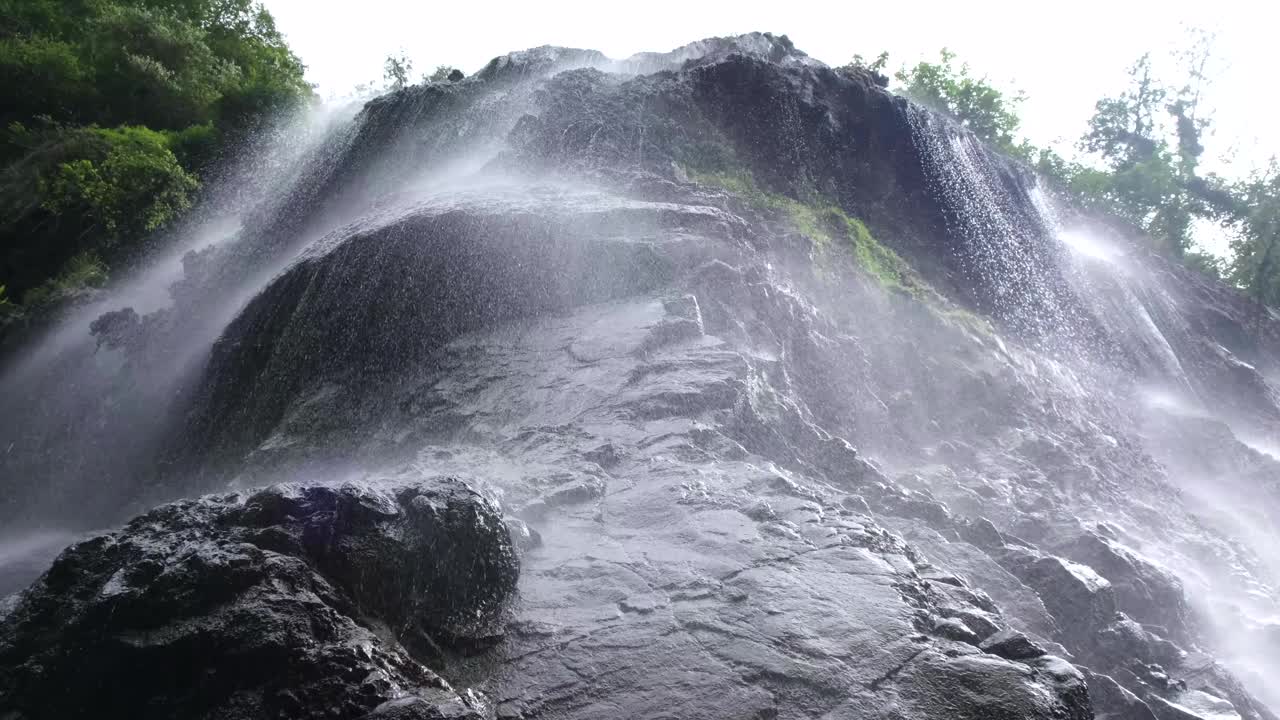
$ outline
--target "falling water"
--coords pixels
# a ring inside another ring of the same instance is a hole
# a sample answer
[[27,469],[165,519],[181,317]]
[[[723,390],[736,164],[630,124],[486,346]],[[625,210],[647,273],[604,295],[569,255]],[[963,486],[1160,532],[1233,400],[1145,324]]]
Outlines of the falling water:
[[1203,558],[1187,554],[1176,539],[1148,534],[1143,551],[1178,574],[1229,663],[1259,696],[1278,702],[1266,669],[1277,665],[1274,646],[1250,640],[1274,632],[1280,617],[1280,566],[1271,557],[1280,537],[1280,525],[1272,512],[1280,466],[1258,449],[1257,432],[1235,423],[1230,413],[1220,413],[1224,392],[1187,368],[1203,360],[1183,354],[1204,346],[1179,304],[1199,301],[1175,297],[1166,274],[1157,271],[1126,241],[1062,210],[1025,171],[1003,166],[968,133],[931,114],[917,110],[911,117],[924,163],[939,196],[952,211],[949,217],[952,232],[962,240],[959,268],[992,293],[976,298],[976,304],[1019,334],[1039,340],[1039,346],[1070,357],[1076,367],[1095,368],[1089,375],[1107,379],[1090,392],[1116,404],[1147,431],[1149,451],[1163,462],[1173,484],[1190,498],[1206,526],[1248,549],[1243,552],[1259,559],[1251,568],[1236,566],[1227,572]]
[[[0,433],[5,497],[0,511],[9,532],[77,530],[118,519],[120,500],[156,475],[154,449],[187,381],[221,328],[253,289],[244,286],[265,277],[232,277],[195,302],[199,311],[175,307],[175,293],[198,256],[236,255],[249,234],[242,231],[252,212],[282,199],[313,178],[352,133],[353,107],[321,106],[268,126],[250,139],[235,163],[220,170],[206,183],[201,206],[187,220],[156,238],[156,250],[89,302],[72,308],[11,359],[0,377]],[[105,344],[90,333],[90,324],[104,313],[126,308],[158,323],[177,316],[178,320],[142,354]]]
[[[910,209],[946,221],[929,247],[957,298],[909,297],[790,225],[779,209],[690,179],[680,163],[727,142],[745,157],[765,144],[804,148],[803,137],[833,143],[833,156],[862,137],[851,130],[879,90],[832,72],[773,36],[708,41],[615,62],[596,52],[542,47],[498,59],[462,82],[413,87],[350,109],[322,111],[268,134],[246,164],[209,183],[206,206],[192,221],[166,233],[156,254],[94,301],[75,309],[12,362],[0,379],[0,591],[78,533],[118,521],[145,503],[279,476],[319,483],[379,473],[391,464],[418,479],[438,472],[459,475],[502,502],[514,529],[544,543],[525,557],[519,630],[495,652],[512,652],[496,670],[523,683],[520,703],[560,694],[561,708],[595,692],[657,696],[648,679],[675,687],[724,665],[745,717],[777,714],[778,696],[797,692],[835,716],[845,688],[936,686],[929,665],[972,660],[977,642],[954,628],[1024,622],[1054,652],[1078,629],[1048,617],[1062,588],[1013,579],[1010,558],[1067,556],[1076,540],[1091,539],[1179,577],[1204,625],[1213,629],[1204,649],[1223,657],[1263,697],[1277,653],[1248,645],[1251,633],[1276,632],[1275,441],[1245,412],[1225,412],[1222,367],[1228,379],[1263,387],[1269,382],[1195,322],[1186,286],[1131,243],[1097,228],[1045,193],[1029,170],[1001,157],[953,123],[915,105],[864,131],[909,136],[927,185]],[[580,685],[578,666],[627,667],[639,649],[686,643],[699,670],[675,681],[647,654],[634,681]],[[798,96],[774,116],[751,93],[713,93],[702,82],[755,82]],[[993,657],[1030,696],[1047,702],[1053,665],[1014,665]],[[104,313],[129,308],[125,337],[101,338],[88,327]],[[893,436],[895,471],[877,468],[870,437]],[[803,173],[820,188],[842,187],[843,178],[809,178],[828,165],[802,156]],[[876,225],[876,204],[851,202],[839,209]],[[732,124],[755,113],[780,119],[760,128]],[[894,173],[901,158],[855,158]],[[551,646],[558,660],[543,669],[538,653]],[[991,319],[996,328],[972,322],[968,310]]]

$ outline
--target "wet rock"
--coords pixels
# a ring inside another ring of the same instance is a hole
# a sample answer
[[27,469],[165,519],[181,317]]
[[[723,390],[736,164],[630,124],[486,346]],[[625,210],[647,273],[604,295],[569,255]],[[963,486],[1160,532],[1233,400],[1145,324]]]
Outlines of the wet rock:
[[[342,374],[347,366],[361,366],[365,374],[394,371],[422,360],[461,333],[506,320],[563,310],[578,304],[660,287],[674,275],[673,259],[661,255],[654,245],[602,233],[612,223],[658,227],[681,219],[661,216],[673,207],[597,195],[585,204],[566,203],[551,193],[542,196],[460,198],[455,205],[409,209],[397,216],[373,219],[357,228],[337,233],[314,245],[244,309],[214,348],[182,448],[189,457],[215,457],[262,442],[284,415],[303,384]],[[403,288],[399,291],[359,297],[352,294],[366,276]],[[716,214],[712,209],[684,208],[682,212]]]
[[932,632],[939,637],[975,645],[979,644],[979,637],[965,622],[957,618],[939,618],[934,624]]
[[989,598],[981,597],[975,597],[972,604],[980,606],[987,605],[986,609],[942,607],[939,612],[946,617],[953,617],[963,622],[976,636],[980,640],[985,640],[998,632],[1000,628],[996,617],[993,613],[996,609],[994,603],[990,602]]
[[586,476],[559,486],[549,491],[542,496],[542,502],[547,506],[556,506],[569,505],[589,502],[603,496],[605,489],[605,483],[599,478]]
[[1110,623],[1116,612],[1114,592],[1109,582],[1088,567],[1057,557],[1038,557],[1030,553],[1007,553],[1002,564],[1036,591],[1049,611],[1059,623],[1066,634],[1086,639],[1093,630],[1100,629]]
[[90,332],[96,339],[99,347],[105,346],[114,349],[125,348],[137,341],[142,325],[141,319],[137,312],[130,306],[119,310],[104,313],[92,322],[90,326]]
[[[1205,398],[1224,386],[1251,397],[1223,400],[1255,417],[1273,411],[1274,329],[1230,292],[1132,254],[1132,266],[1178,279],[1138,289],[1161,303],[1124,296],[1098,318],[1071,296],[1061,246],[1033,203],[1034,181],[1016,164],[989,153],[965,131],[883,91],[873,76],[831,72],[779,37],[751,34],[617,63],[593,52],[543,48],[500,58],[470,81],[408,89],[369,103],[320,171],[236,246],[229,276],[283,264],[304,238],[311,245],[256,295],[216,342],[177,455],[245,475],[412,457],[423,466],[494,479],[500,497],[528,521],[505,524],[524,564],[514,628],[499,644],[495,620],[414,611],[384,581],[404,568],[323,551],[284,532],[262,532],[243,542],[304,564],[290,582],[329,583],[317,603],[354,624],[329,642],[372,648],[351,673],[394,653],[449,670],[452,655],[491,648],[463,677],[484,675],[486,698],[441,686],[396,698],[375,686],[358,710],[390,717],[473,713],[572,720],[619,716],[1073,720],[1090,716],[1083,677],[1062,656],[1100,670],[1098,714],[1144,720],[1137,694],[1200,692],[1228,699],[1249,720],[1243,687],[1226,692],[1227,671],[1189,665],[1176,646],[1196,629],[1128,526],[1175,561],[1183,551],[1211,558],[1201,564],[1262,577],[1241,551],[1211,538],[1132,427],[1128,381],[1159,376],[1133,344],[1096,342],[1109,327],[1121,342],[1138,333],[1106,315],[1131,309],[1155,348],[1186,358],[1187,380]],[[794,226],[796,218],[724,188],[707,171],[745,177],[764,194],[833,205],[861,219],[937,287],[928,304],[871,285],[864,268]],[[522,185],[403,196],[429,170],[470,163],[478,146],[503,149],[486,170]],[[1086,352],[1100,348],[1103,380],[1037,343],[1041,320],[1065,311]],[[315,242],[299,236],[333,219],[331,208],[368,208],[364,218]],[[194,294],[189,286],[178,302],[202,309],[235,294]],[[306,676],[281,715],[312,701]],[[1116,518],[1108,531],[1081,535],[1101,515]],[[955,314],[952,299],[997,321]],[[221,667],[240,668],[235,659],[199,648]],[[390,659],[376,681],[408,674]],[[976,234],[962,232],[971,217],[993,221]],[[1018,228],[1013,239],[991,231],[1005,219]],[[970,194],[994,203],[973,213]],[[351,640],[367,620],[372,640]],[[565,178],[597,189],[566,191]],[[295,630],[309,644],[315,624]]]
[[515,588],[518,570],[509,534],[495,508],[460,481],[443,479],[418,482],[327,486],[283,485],[250,494],[214,496],[163,506],[130,522],[123,530],[72,545],[0,623],[0,710],[20,718],[134,717],[483,717],[485,703],[479,695],[457,691],[425,665],[447,652],[475,652],[501,637],[506,605]]
[[1119,608],[1141,622],[1160,626],[1171,632],[1174,639],[1186,639],[1190,637],[1189,623],[1190,613],[1185,600],[1181,582],[1164,570],[1111,540],[1087,532],[1063,550],[1064,554],[1076,562],[1089,566],[1106,578],[1113,586]]
[[1115,621],[1097,631],[1093,639],[1094,645],[1094,653],[1099,657],[1106,658],[1113,666],[1122,666],[1136,659],[1155,664],[1173,667],[1180,664],[1186,655],[1177,645],[1151,632],[1135,621],[1122,614],[1117,614]]
[[1200,691],[1190,690],[1175,694],[1172,698],[1165,698],[1158,695],[1150,695],[1147,699],[1148,704],[1158,720],[1243,720],[1230,701]]
[[962,538],[980,548],[992,550],[1003,547],[1006,543],[1005,538],[991,522],[985,518],[979,518],[974,520],[963,523],[959,529]]
[[1138,696],[1126,689],[1109,676],[1088,671],[1084,671],[1089,693],[1095,712],[1095,720],[1157,720],[1156,716],[1147,705]]
[[1046,651],[1033,642],[1023,634],[1013,630],[1005,629],[989,637],[981,642],[979,648],[985,652],[1012,660],[1027,660],[1045,655]]
[[[1011,662],[988,655],[962,655],[950,658],[933,653],[925,653],[902,671],[898,677],[922,679],[926,672],[931,679],[922,691],[903,695],[906,707],[915,712],[936,712],[940,708],[947,708],[948,717],[957,720],[985,720],[1042,717],[1054,717],[1066,720],[1085,720],[1093,717],[1084,677],[1069,664],[1055,658],[1047,658],[1038,666]],[[1024,682],[1033,678],[1053,685],[1056,692],[1051,696],[1036,695]]]
[[523,553],[539,547],[542,543],[541,535],[523,520],[513,517],[508,517],[504,520],[513,543],[517,550]]

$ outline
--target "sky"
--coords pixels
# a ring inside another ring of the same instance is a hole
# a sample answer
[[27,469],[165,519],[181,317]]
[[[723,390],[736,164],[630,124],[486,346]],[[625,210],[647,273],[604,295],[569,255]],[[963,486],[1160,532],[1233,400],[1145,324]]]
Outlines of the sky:
[[1200,27],[1216,34],[1214,80],[1207,95],[1217,130],[1210,147],[1211,155],[1234,151],[1238,163],[1259,164],[1280,151],[1280,95],[1274,90],[1276,59],[1275,22],[1280,19],[1280,4],[1267,0],[1164,1],[1088,0],[1066,3],[953,1],[855,2],[650,0],[627,3],[573,0],[448,2],[438,3],[386,0],[337,3],[309,0],[265,0],[291,45],[308,66],[308,76],[324,95],[343,94],[360,82],[381,81],[382,61],[390,53],[402,50],[414,61],[415,75],[443,63],[474,73],[491,58],[511,51],[546,44],[597,49],[612,57],[670,49],[700,38],[759,30],[788,35],[800,49],[829,64],[844,64],[857,52],[869,57],[888,49],[892,67],[934,57],[945,46],[1001,87],[1022,89],[1029,97],[1022,109],[1025,135],[1039,143],[1079,137],[1099,97],[1124,88],[1126,68],[1146,50],[1163,59],[1186,42],[1186,27]]
[[700,38],[761,30],[789,36],[802,51],[831,65],[845,64],[856,52],[870,58],[887,49],[892,69],[934,57],[945,46],[1000,88],[1022,90],[1028,98],[1020,109],[1023,135],[1036,143],[1070,151],[1085,128],[1097,99],[1125,88],[1128,68],[1143,52],[1151,52],[1171,81],[1181,78],[1171,54],[1187,44],[1189,27],[1213,32],[1216,57],[1205,101],[1213,113],[1214,135],[1207,140],[1206,167],[1231,175],[1244,175],[1280,153],[1280,94],[1275,90],[1276,28],[1280,7],[1276,0],[1080,0],[1070,3],[912,0],[908,2],[816,2],[800,0],[649,0],[627,3],[578,0],[435,2],[380,0],[336,3],[313,0],[264,0],[322,96],[347,94],[356,84],[381,80],[383,58],[401,50],[414,62],[414,76],[445,63],[471,74],[497,55],[546,44],[597,49],[616,59],[641,51],[666,51]]

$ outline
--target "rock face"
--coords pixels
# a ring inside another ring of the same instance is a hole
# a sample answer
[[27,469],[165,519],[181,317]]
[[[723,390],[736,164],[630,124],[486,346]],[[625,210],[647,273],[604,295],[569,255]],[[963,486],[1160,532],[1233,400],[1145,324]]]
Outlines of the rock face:
[[519,568],[510,537],[496,509],[463,483],[448,479],[409,484],[347,485],[336,487],[279,485],[250,494],[215,496],[164,506],[138,518],[117,533],[78,543],[65,551],[39,581],[14,601],[0,624],[0,715],[16,718],[57,718],[103,716],[219,718],[302,717],[485,717],[487,705],[482,696],[453,688],[425,665],[451,652],[472,652],[501,640],[504,607],[514,592]]
[[[615,62],[592,51],[541,48],[500,58],[472,77],[407,89],[377,99],[246,221],[237,239],[189,258],[172,308],[129,319],[101,350],[134,383],[181,351],[201,357],[189,393],[176,386],[154,461],[105,485],[130,501],[303,480],[317,484],[171,504],[109,536],[73,547],[17,602],[3,627],[1,690],[23,717],[76,717],[98,702],[120,712],[305,717],[323,705],[355,717],[654,718],[1274,719],[1280,568],[1272,556],[1280,466],[1256,446],[1280,427],[1280,318],[1167,263],[1048,197],[1028,169],[991,152],[954,124],[885,91],[873,76],[832,71],[776,36],[753,34]],[[171,344],[176,330],[231,299],[247,298],[202,354]],[[1063,240],[1083,227],[1116,247],[1099,259]],[[385,469],[466,481],[407,486]],[[175,659],[195,646],[208,658],[197,671]]]

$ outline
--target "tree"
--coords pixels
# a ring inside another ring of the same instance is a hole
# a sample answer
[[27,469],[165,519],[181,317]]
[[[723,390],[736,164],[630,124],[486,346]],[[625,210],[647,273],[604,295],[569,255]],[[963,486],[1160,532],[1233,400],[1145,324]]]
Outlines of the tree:
[[[935,63],[922,61],[912,68],[898,71],[894,77],[901,85],[902,94],[954,118],[981,139],[1009,152],[1016,152],[1015,134],[1020,124],[1017,108],[1026,98],[1020,91],[1009,95],[997,89],[984,77],[973,77],[967,64],[954,65],[955,54],[944,48],[940,53],[939,61]],[[882,53],[881,59],[888,60]]]
[[423,76],[424,82],[455,82],[464,78],[463,73],[451,66],[442,64],[437,66],[433,72]]
[[213,120],[228,128],[252,121],[253,117],[310,100],[313,91],[303,78],[305,68],[284,42],[269,13],[255,0],[68,0],[62,8],[50,0],[0,0],[0,17],[14,18],[0,35],[0,94],[11,100],[0,113],[0,122],[27,122],[41,114],[63,123],[112,125],[144,123],[155,128],[176,129]]
[[151,233],[177,220],[193,203],[200,172],[265,117],[307,103],[314,97],[300,60],[291,52],[260,0],[0,0],[0,107],[0,281],[8,290],[2,320],[21,313],[12,298],[22,298],[23,306],[73,293],[77,285],[101,284],[108,265],[129,257]]
[[412,62],[402,49],[398,54],[388,55],[384,62],[384,78],[391,90],[400,90],[406,86],[412,69]]
[[864,72],[870,75],[879,85],[887,87],[889,83],[889,79],[885,72],[888,65],[889,55],[887,51],[881,51],[875,60],[868,63],[861,54],[855,54],[850,62],[835,69],[846,74],[853,74],[857,72]]
[[1227,221],[1235,232],[1231,244],[1233,257],[1228,269],[1228,277],[1258,301],[1273,306],[1280,306],[1280,164],[1273,158],[1266,169],[1237,184],[1232,195],[1238,199],[1238,211]]

